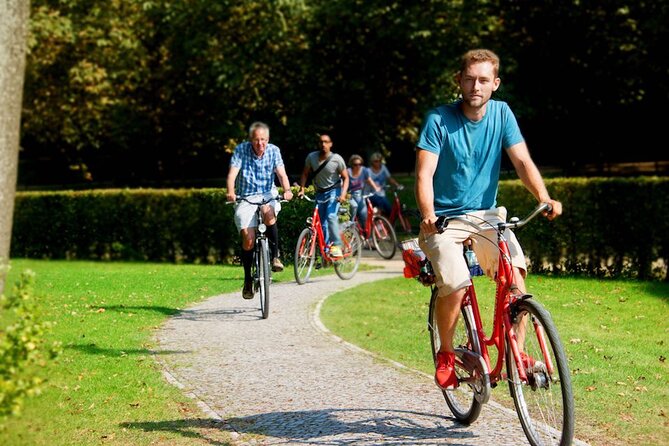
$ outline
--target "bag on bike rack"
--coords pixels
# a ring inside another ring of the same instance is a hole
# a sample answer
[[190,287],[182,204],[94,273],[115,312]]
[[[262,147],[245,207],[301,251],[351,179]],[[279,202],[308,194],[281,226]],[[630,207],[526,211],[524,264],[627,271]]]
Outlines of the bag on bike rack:
[[402,251],[402,257],[405,265],[403,271],[404,277],[409,278],[415,278],[425,286],[429,286],[435,283],[436,277],[432,269],[429,261],[418,245],[418,240],[414,238],[400,242],[400,246]]

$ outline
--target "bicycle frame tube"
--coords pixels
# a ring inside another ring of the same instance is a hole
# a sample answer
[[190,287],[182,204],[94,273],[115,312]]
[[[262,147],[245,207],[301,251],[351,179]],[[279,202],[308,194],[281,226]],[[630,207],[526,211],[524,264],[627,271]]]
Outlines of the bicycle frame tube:
[[374,214],[374,209],[370,199],[367,196],[365,199],[365,205],[367,208],[367,217],[364,228],[363,228],[357,215],[355,216],[355,220],[358,231],[361,236],[363,240],[367,240],[371,238],[372,230],[372,222]]
[[[471,305],[482,354],[487,366],[491,371],[489,375],[491,383],[499,382],[500,378],[506,351],[505,334],[511,339],[510,345],[516,364],[521,364],[520,356],[512,323],[508,316],[508,309],[510,304],[509,291],[513,282],[513,271],[508,246],[503,236],[499,235],[498,240],[499,251],[498,270],[496,280],[496,291],[492,333],[489,338],[485,335],[475,290],[473,283],[468,288],[463,299],[462,306]],[[491,369],[490,357],[488,349],[489,346],[493,346],[497,349],[498,353],[494,369]],[[526,381],[527,377],[525,373],[524,367],[518,367],[519,376],[521,380]]]
[[500,353],[498,359],[497,364],[494,371],[496,376],[500,374],[502,366],[502,361],[505,356],[505,334],[509,341],[509,345],[514,359],[516,363],[520,380],[526,383],[527,377],[520,356],[520,351],[518,347],[516,334],[510,317],[510,310],[509,308],[512,303],[510,293],[511,286],[515,285],[514,272],[508,245],[502,234],[498,234],[499,257],[498,264],[498,272],[496,294],[496,301],[494,325],[496,345]]
[[401,205],[399,201],[399,198],[396,191],[393,191],[394,195],[393,206],[392,204],[391,212],[389,217],[389,221],[393,224],[394,224],[396,219],[400,217],[401,213]]
[[310,250],[310,255],[315,255],[316,245],[320,251],[322,256],[329,259],[325,252],[325,241],[319,213],[318,210],[318,204],[316,204],[312,215],[311,228],[312,232],[316,234],[316,239],[311,239],[317,242],[311,246],[309,252]]

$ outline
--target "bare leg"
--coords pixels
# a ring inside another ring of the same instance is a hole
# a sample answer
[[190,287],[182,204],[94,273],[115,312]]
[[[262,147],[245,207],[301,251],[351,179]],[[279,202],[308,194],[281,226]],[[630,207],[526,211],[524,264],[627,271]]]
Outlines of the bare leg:
[[461,303],[467,289],[463,288],[445,296],[439,296],[437,302],[436,309],[436,320],[439,331],[440,343],[440,351],[445,352],[454,352],[453,341],[454,334],[461,307]]

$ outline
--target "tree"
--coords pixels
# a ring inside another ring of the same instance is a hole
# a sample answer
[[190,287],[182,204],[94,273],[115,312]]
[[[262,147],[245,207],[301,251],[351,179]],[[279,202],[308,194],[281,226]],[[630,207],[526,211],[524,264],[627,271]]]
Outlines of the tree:
[[29,0],[5,0],[0,5],[0,103],[3,107],[0,111],[0,210],[0,278],[0,294],[4,289],[5,276],[9,263],[9,259],[14,203],[16,187],[22,100],[26,54],[26,38],[30,7]]

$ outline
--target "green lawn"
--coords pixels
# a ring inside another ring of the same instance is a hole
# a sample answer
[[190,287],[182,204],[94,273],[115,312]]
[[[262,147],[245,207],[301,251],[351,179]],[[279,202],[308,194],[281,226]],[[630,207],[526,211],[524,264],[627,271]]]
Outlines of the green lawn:
[[[62,342],[62,353],[54,360],[41,363],[36,373],[46,380],[40,396],[29,399],[22,414],[5,420],[0,429],[0,445],[228,445],[227,434],[204,416],[179,390],[166,382],[152,357],[152,334],[166,319],[183,308],[214,295],[241,290],[242,268],[223,266],[21,260],[13,260],[7,283],[11,285],[21,271],[31,268],[36,274],[34,295],[41,320],[54,322],[46,340]],[[628,444],[661,445],[669,438],[667,352],[669,285],[649,282],[557,279],[532,275],[527,285],[552,313],[567,349],[573,374],[577,409],[577,436],[596,445]],[[396,278],[361,286],[328,299],[323,309],[323,321],[336,334],[360,346],[425,372],[432,373],[426,322],[429,290],[411,279]],[[484,317],[492,312],[482,297],[493,292],[485,279],[478,282]],[[293,281],[292,268],[288,266],[284,272],[273,275],[275,281]],[[500,386],[492,394],[501,397],[506,391]]]

